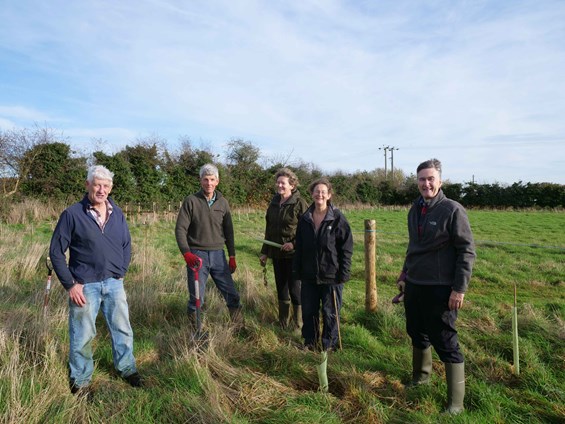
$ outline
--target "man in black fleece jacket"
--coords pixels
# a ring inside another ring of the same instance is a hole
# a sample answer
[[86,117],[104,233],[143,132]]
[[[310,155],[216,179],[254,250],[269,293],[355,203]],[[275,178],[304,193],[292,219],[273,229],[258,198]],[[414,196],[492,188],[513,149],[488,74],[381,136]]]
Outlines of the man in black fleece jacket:
[[469,282],[475,257],[475,250],[473,238],[467,214],[460,204],[447,198],[441,189],[441,162],[435,158],[420,164],[417,169],[418,186],[421,196],[415,201],[408,214],[409,241],[403,269],[397,282],[398,287],[404,294],[407,331],[412,341],[413,351],[413,373],[411,385],[428,383],[432,367],[431,345],[445,364],[448,390],[448,413],[457,414],[463,411],[463,402],[465,390],[464,373],[464,359],[459,346],[455,325],[458,311],[463,306],[463,301]]

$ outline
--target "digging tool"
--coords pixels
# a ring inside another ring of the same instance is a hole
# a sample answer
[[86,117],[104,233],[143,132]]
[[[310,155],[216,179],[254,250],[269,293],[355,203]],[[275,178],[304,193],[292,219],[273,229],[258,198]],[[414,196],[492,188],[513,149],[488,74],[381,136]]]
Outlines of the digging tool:
[[263,266],[262,264],[263,272],[262,270],[263,275],[263,279],[264,285],[266,288],[268,285],[267,272],[267,268],[265,263]]
[[335,292],[335,287],[332,287],[332,294],[335,311],[337,325],[338,337],[339,349],[342,350],[342,343],[340,329],[340,321],[339,312],[337,306],[337,302]]
[[194,334],[194,339],[199,341],[206,340],[207,334],[202,332],[201,307],[200,291],[199,282],[199,271],[202,266],[202,262],[201,258],[197,266],[189,268],[193,271],[194,277],[194,291],[196,311],[196,330]]
[[46,316],[48,307],[50,290],[51,290],[51,286],[52,276],[53,270],[50,258],[51,257],[47,256],[46,261],[46,266],[48,270],[48,275],[47,280],[44,297],[43,308],[43,315]]

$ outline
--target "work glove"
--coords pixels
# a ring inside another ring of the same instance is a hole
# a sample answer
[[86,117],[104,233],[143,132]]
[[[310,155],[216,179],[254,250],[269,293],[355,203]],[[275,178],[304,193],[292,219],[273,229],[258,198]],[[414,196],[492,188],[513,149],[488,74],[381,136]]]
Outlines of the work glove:
[[235,256],[230,256],[229,259],[229,268],[231,273],[234,273],[237,267]]
[[189,268],[194,269],[200,269],[202,266],[202,262],[201,258],[194,254],[190,252],[186,252],[183,256]]

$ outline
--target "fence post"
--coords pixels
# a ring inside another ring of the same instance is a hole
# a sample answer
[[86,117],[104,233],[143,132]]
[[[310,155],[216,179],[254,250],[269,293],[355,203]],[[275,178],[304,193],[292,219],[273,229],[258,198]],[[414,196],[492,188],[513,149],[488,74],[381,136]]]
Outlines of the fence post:
[[364,238],[365,254],[365,277],[366,289],[365,308],[366,312],[375,312],[377,309],[377,298],[376,275],[376,221],[368,219],[364,221],[365,234]]

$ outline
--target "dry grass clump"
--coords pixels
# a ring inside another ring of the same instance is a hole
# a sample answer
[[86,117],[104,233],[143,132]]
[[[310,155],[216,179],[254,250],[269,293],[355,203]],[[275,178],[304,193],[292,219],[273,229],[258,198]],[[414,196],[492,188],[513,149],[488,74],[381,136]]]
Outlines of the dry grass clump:
[[25,225],[34,223],[48,219],[51,220],[57,220],[61,212],[66,207],[61,203],[53,203],[48,200],[43,201],[38,199],[26,198],[21,202],[11,204],[6,215],[6,223],[11,224],[23,224]]

